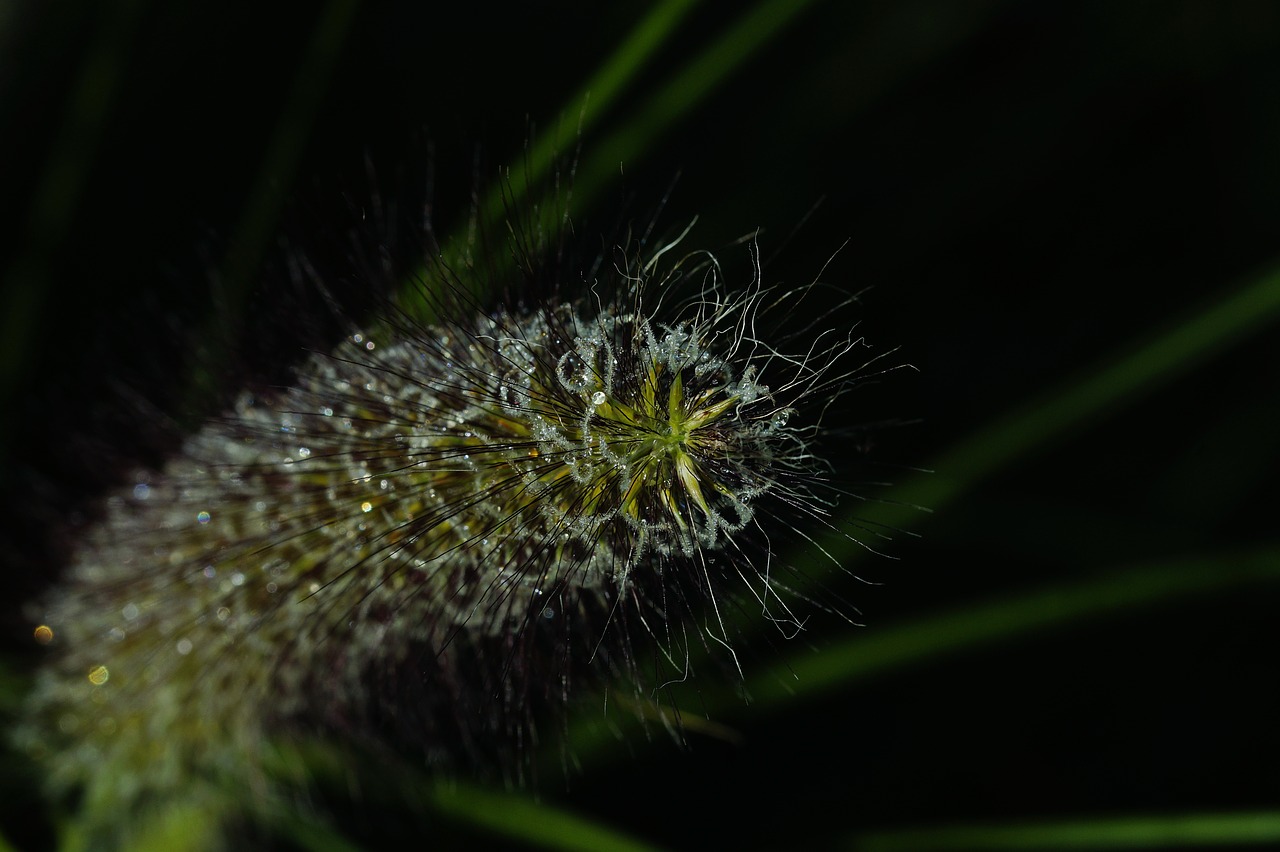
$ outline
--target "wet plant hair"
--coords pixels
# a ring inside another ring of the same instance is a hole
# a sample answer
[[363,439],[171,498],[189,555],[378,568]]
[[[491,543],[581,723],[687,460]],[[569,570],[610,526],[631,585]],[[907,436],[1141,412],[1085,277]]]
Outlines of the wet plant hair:
[[[648,228],[571,273],[560,238],[514,213],[508,255],[463,262],[434,250],[413,288],[369,321],[351,325],[338,345],[306,356],[287,386],[250,389],[193,433],[159,470],[138,470],[77,545],[67,577],[29,613],[52,655],[40,672],[17,741],[44,766],[54,792],[78,797],[89,836],[127,847],[133,825],[167,809],[197,806],[217,814],[247,788],[261,814],[282,792],[263,755],[321,734],[385,749],[413,743],[435,767],[524,782],[531,751],[562,732],[564,709],[581,684],[626,685],[638,705],[653,705],[663,685],[686,679],[708,650],[737,678],[738,616],[747,612],[794,636],[813,607],[772,542],[828,525],[837,492],[816,449],[827,407],[877,367],[845,317],[850,297],[817,284],[778,289],[764,280],[754,239],[734,248],[749,256],[750,279],[731,289],[716,255],[688,249],[689,231],[659,240]],[[806,320],[796,308],[804,301],[828,303]]]

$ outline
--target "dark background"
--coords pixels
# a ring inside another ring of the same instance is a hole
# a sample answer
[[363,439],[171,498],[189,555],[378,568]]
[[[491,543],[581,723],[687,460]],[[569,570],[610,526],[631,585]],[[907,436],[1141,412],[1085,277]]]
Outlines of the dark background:
[[[1189,317],[1280,259],[1280,8],[1270,3],[932,2],[815,3],[620,169],[620,178],[574,216],[588,240],[634,209],[641,220],[673,187],[660,220],[675,225],[700,217],[690,244],[716,249],[745,277],[745,252],[728,244],[758,228],[773,281],[808,282],[846,241],[822,279],[864,295],[859,317],[869,342],[917,368],[846,404],[850,423],[892,416],[920,422],[878,432],[858,477],[899,480],[1008,410],[1117,359],[1128,348]],[[301,330],[281,317],[309,296],[288,279],[290,250],[314,248],[319,263],[378,195],[402,199],[409,219],[428,198],[435,229],[445,235],[464,224],[473,194],[541,132],[556,133],[583,157],[743,14],[736,2],[699,3],[640,76],[579,140],[571,96],[645,14],[645,4],[362,4],[342,32],[334,66],[299,86],[294,81],[319,17],[308,3],[245,11],[214,2],[96,3],[19,3],[0,20],[0,241],[5,341],[2,409],[7,658],[16,696],[32,654],[17,605],[55,575],[68,529],[92,517],[94,500],[136,460],[160,460],[182,421],[298,349]],[[1030,637],[909,667],[770,714],[723,720],[742,736],[737,746],[695,738],[690,751],[648,742],[544,797],[663,845],[690,848],[831,844],[867,829],[952,822],[1264,808],[1280,793],[1275,613],[1280,591],[1274,583],[1089,618]],[[1232,342],[1174,382],[1076,426],[913,525],[923,538],[897,537],[890,560],[864,560],[857,570],[881,585],[845,587],[870,631],[914,617],[1053,583],[1083,581],[1131,563],[1229,551],[1275,541],[1279,350],[1274,330]],[[191,365],[211,337],[236,341],[233,367],[193,404]],[[300,90],[320,99],[282,159],[270,160],[269,139]],[[261,197],[281,205],[261,228],[262,251],[245,250],[245,290],[236,290],[236,238]],[[26,838],[28,814],[17,791],[1,812],[4,834]],[[814,647],[854,629],[832,620],[814,624]],[[359,288],[334,285],[359,308]],[[268,192],[254,195],[265,160]],[[327,333],[318,317],[305,335]]]

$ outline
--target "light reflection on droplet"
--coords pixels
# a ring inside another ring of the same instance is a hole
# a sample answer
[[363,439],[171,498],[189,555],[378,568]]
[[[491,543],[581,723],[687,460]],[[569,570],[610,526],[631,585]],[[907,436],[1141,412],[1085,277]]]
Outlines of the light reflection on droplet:
[[202,524],[207,524],[210,520],[211,517],[209,512],[205,511],[200,511],[196,516],[198,523]]
[[52,629],[47,625],[41,625],[35,628],[33,636],[39,644],[45,645],[52,641],[54,634]]
[[89,681],[95,685],[101,685],[107,682],[109,678],[109,674],[108,670],[105,666],[99,665],[90,670],[88,676]]

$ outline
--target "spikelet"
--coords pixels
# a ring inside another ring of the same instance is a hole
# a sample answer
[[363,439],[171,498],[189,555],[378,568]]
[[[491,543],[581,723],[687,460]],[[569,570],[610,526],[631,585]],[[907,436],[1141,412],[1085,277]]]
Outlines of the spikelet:
[[769,619],[793,623],[787,590],[771,572],[766,527],[779,516],[823,515],[811,440],[820,424],[793,416],[810,397],[826,404],[857,376],[844,357],[861,343],[848,331],[809,334],[804,351],[788,356],[755,335],[757,323],[781,314],[808,292],[772,293],[756,278],[737,296],[726,293],[715,258],[697,252],[669,262],[675,243],[646,254],[619,251],[609,281],[575,302],[468,312],[425,326],[397,310],[302,363],[290,388],[238,397],[233,409],[202,427],[160,471],[144,471],[107,502],[106,517],[86,534],[64,582],[32,613],[54,638],[17,739],[44,765],[54,791],[82,793],[83,810],[106,844],[127,845],[127,825],[147,808],[216,799],[220,790],[247,789],[264,802],[273,794],[260,762],[270,743],[316,731],[363,737],[377,731],[415,740],[433,760],[468,766],[507,760],[536,737],[535,709],[560,706],[580,673],[642,681],[633,648],[648,641],[670,668],[658,678],[679,676],[690,629],[728,647],[733,641],[716,613],[722,594],[753,602]]

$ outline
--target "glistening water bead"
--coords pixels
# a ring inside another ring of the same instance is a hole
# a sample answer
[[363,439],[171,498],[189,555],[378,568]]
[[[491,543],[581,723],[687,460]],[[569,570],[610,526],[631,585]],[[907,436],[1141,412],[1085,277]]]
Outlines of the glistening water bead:
[[[420,727],[428,753],[469,751],[431,738],[460,739],[480,750],[489,734],[526,736],[524,700],[568,690],[560,663],[637,667],[629,649],[609,659],[602,637],[640,627],[648,637],[623,636],[625,650],[649,638],[679,676],[687,626],[725,644],[715,596],[726,590],[757,602],[771,618],[788,618],[767,550],[749,560],[736,536],[759,524],[763,500],[801,515],[819,513],[809,441],[817,425],[789,426],[792,407],[810,395],[829,398],[849,382],[830,367],[859,342],[843,333],[790,357],[752,336],[766,293],[757,283],[735,299],[723,294],[716,265],[689,257],[653,282],[651,265],[632,261],[615,296],[519,313],[501,310],[450,325],[422,326],[394,318],[304,362],[290,388],[269,395],[243,395],[229,413],[204,426],[159,473],[144,473],[108,502],[106,517],[88,533],[65,581],[35,614],[57,656],[40,674],[21,741],[45,764],[55,790],[82,790],[89,813],[123,815],[142,804],[207,785],[259,784],[258,757],[272,740],[300,730],[361,731],[364,719]],[[700,293],[653,317],[647,306],[671,299],[678,279],[696,277]],[[538,636],[554,649],[551,666],[529,663]],[[770,311],[795,298],[774,293]]]

